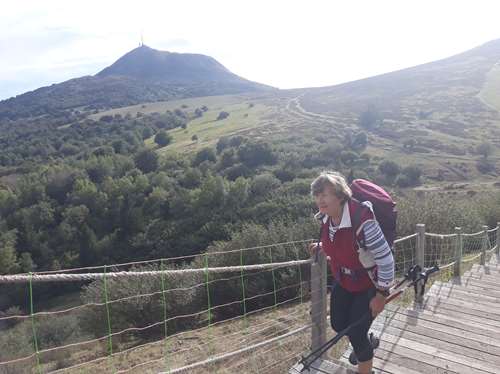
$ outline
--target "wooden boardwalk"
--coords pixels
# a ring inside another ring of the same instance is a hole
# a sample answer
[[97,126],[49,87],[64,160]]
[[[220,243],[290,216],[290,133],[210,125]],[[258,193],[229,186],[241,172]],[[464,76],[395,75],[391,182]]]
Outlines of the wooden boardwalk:
[[[371,328],[380,338],[380,347],[375,351],[374,368],[376,373],[411,374],[443,374],[452,373],[471,374],[500,373],[500,262],[498,256],[494,256],[485,266],[475,265],[460,278],[446,283],[436,281],[427,292],[422,310],[415,310],[388,304],[383,315],[379,316]],[[308,373],[356,373],[347,368],[355,369],[346,361],[350,351],[347,351],[342,358],[339,366],[328,362],[319,363],[316,370],[312,370]]]

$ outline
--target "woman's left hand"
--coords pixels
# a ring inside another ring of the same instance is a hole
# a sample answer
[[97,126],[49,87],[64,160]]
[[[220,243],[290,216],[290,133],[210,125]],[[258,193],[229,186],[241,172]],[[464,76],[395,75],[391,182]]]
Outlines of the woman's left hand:
[[371,299],[369,306],[371,311],[374,318],[380,313],[383,311],[385,304],[385,297],[381,294],[377,292],[375,296]]

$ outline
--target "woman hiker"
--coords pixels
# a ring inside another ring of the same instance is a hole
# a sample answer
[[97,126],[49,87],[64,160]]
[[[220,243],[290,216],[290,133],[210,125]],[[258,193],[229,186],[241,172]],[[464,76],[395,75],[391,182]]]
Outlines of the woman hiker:
[[[338,332],[357,321],[370,310],[371,318],[351,331],[348,336],[353,349],[350,361],[358,364],[358,373],[363,374],[372,374],[374,346],[378,345],[377,338],[368,337],[368,332],[374,318],[384,309],[385,299],[394,280],[394,259],[390,248],[373,213],[370,202],[358,202],[352,198],[352,192],[345,179],[341,174],[334,172],[323,172],[311,183],[311,192],[320,211],[315,216],[322,224],[320,243],[311,243],[309,249],[311,253],[319,249],[323,251],[329,260],[332,274],[335,280],[331,294],[330,307],[332,329]],[[357,234],[351,219],[355,213],[360,222]]]

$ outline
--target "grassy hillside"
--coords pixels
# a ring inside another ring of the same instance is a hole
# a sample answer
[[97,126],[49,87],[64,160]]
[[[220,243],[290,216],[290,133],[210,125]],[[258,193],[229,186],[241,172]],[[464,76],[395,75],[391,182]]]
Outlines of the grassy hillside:
[[479,98],[486,104],[498,111],[500,111],[500,62],[495,64],[492,69],[488,72],[486,77],[486,81],[480,93],[479,94]]

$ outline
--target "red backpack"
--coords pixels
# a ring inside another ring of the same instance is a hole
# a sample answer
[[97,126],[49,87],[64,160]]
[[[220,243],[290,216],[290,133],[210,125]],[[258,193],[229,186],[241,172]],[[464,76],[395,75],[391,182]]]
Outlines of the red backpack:
[[[386,240],[392,249],[396,235],[396,229],[397,211],[395,208],[396,204],[388,193],[381,187],[369,181],[362,179],[355,179],[350,186],[351,187],[353,200],[360,202],[368,201],[372,203],[374,215],[380,226]],[[361,209],[356,209],[352,217],[353,229],[354,227],[356,233],[360,227],[361,221],[362,209],[369,209],[363,205],[359,205]]]

